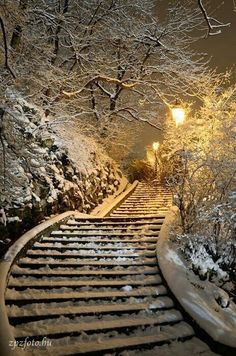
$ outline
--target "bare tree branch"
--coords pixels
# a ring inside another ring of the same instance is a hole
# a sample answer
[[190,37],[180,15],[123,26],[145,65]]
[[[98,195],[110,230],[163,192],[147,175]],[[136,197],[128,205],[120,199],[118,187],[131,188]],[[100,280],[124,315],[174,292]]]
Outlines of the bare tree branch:
[[[159,126],[153,123],[149,120],[136,115],[136,113],[134,109],[132,108],[126,107],[113,112],[112,114],[115,114],[119,116],[120,113],[123,112],[128,113],[134,120],[146,123],[152,127],[153,127],[158,130],[162,131],[163,129]],[[124,116],[121,117],[125,118]]]
[[3,182],[4,189],[5,191],[6,185],[6,150],[4,142],[3,133],[3,119],[5,111],[3,108],[0,108],[0,141],[2,146],[3,164],[3,174],[4,184]]
[[[99,76],[96,76],[87,82],[80,90],[72,92],[62,91],[62,94],[66,95],[67,97],[71,97],[77,95],[81,93],[88,87],[93,83],[96,82],[100,81],[105,82],[111,84],[115,84],[120,86],[121,88],[129,90],[133,89],[133,88],[139,84],[138,82],[130,83],[126,83],[118,79],[105,76],[97,75]],[[106,94],[109,95],[107,91],[106,90]],[[102,90],[105,92],[105,89]]]
[[221,33],[221,28],[230,26],[230,23],[223,23],[212,17],[208,16],[207,10],[205,8],[202,2],[202,0],[198,0],[198,4],[201,11],[206,21],[206,23],[208,27],[207,36],[213,35],[217,35]]
[[2,31],[3,37],[4,46],[5,56],[5,64],[4,64],[6,69],[10,72],[13,78],[16,79],[16,77],[14,73],[9,65],[8,58],[8,49],[6,33],[4,24],[3,20],[0,15],[0,23]]

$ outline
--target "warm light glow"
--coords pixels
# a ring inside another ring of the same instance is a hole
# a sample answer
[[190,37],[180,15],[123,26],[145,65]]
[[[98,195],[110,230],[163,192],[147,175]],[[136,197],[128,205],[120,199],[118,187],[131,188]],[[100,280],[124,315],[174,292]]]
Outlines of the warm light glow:
[[185,110],[183,108],[179,107],[173,107],[172,110],[172,114],[174,121],[175,119],[176,125],[177,127],[182,124],[183,124],[185,117]]
[[160,145],[160,143],[158,142],[153,142],[152,146],[154,151],[157,151]]

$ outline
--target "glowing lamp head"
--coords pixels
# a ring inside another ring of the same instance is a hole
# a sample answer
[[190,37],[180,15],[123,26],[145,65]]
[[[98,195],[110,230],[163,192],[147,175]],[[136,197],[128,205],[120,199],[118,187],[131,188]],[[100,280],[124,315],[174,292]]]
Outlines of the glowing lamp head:
[[158,142],[153,142],[152,147],[154,151],[157,151],[160,145],[160,143]]
[[177,99],[176,102],[174,106],[173,106],[171,110],[172,112],[172,116],[175,121],[177,127],[182,124],[183,124],[185,117],[185,111],[183,107],[182,108],[180,104]]

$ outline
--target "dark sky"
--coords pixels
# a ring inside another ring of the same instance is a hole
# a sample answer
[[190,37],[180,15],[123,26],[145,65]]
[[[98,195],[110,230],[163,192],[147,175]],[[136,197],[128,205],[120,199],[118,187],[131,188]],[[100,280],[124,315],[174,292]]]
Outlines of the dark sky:
[[199,40],[195,47],[198,48],[202,51],[207,53],[212,58],[210,64],[213,67],[217,67],[219,71],[224,71],[228,68],[236,64],[236,12],[234,11],[233,0],[211,0],[211,10],[216,8],[216,12],[212,15],[218,20],[224,23],[230,22],[232,24],[228,27],[222,28],[222,33],[214,36],[210,36],[205,39]]

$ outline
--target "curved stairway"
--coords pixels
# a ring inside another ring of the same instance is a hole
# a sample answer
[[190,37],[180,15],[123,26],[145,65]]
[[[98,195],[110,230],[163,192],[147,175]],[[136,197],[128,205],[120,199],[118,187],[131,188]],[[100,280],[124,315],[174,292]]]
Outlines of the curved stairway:
[[[171,195],[163,187],[150,187],[140,183],[134,192],[117,208],[109,216],[102,218],[70,219],[49,235],[40,236],[12,267],[5,297],[9,321],[13,328],[15,341],[31,341],[31,346],[27,347],[21,354],[38,355],[81,355],[85,354],[96,355],[181,355],[214,355],[205,343],[195,337],[193,328],[187,323],[171,298],[160,274],[156,257],[156,243],[160,229],[171,201]],[[34,347],[32,344],[38,342],[48,347]]]

